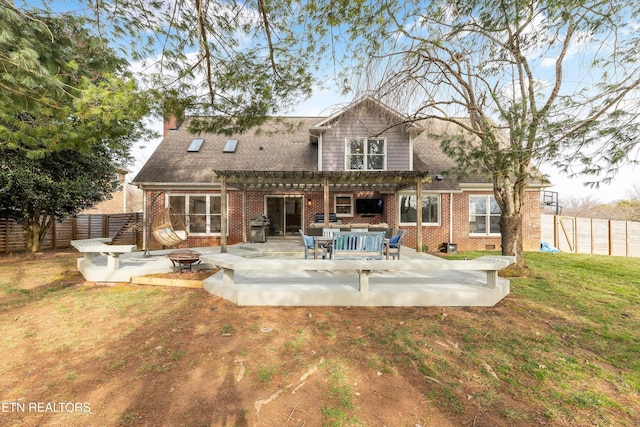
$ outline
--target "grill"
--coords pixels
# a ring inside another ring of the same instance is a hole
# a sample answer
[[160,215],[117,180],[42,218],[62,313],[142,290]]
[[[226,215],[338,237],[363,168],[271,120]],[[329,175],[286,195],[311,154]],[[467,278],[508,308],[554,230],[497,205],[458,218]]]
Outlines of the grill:
[[270,220],[265,215],[255,214],[251,218],[250,222],[251,230],[251,242],[265,243],[267,239],[267,234],[266,229],[270,224]]
[[250,225],[253,227],[254,226],[262,227],[264,226],[268,226],[270,223],[269,218],[264,215],[254,214],[256,215],[252,215],[252,217],[250,221]]
[[[316,213],[314,216],[314,222],[318,223],[323,222],[324,222],[324,214],[322,213]],[[337,222],[338,220],[336,213],[329,213],[329,222]]]

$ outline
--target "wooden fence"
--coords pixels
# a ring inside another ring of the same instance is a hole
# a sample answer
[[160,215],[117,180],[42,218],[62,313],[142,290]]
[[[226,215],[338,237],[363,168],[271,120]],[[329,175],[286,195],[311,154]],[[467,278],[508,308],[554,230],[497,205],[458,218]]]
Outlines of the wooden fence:
[[[48,232],[42,244],[42,250],[53,249],[62,249],[70,247],[70,240],[94,238],[112,238],[113,242],[119,244],[134,244],[141,247],[143,234],[141,226],[144,216],[140,213],[127,213],[125,214],[90,214],[66,218],[60,222],[56,221]],[[22,225],[7,219],[0,219],[0,253],[6,253],[26,251],[26,244],[22,230]]]
[[562,251],[567,252],[634,257],[640,257],[640,222],[620,221],[550,215],[541,215],[541,240],[552,244]]

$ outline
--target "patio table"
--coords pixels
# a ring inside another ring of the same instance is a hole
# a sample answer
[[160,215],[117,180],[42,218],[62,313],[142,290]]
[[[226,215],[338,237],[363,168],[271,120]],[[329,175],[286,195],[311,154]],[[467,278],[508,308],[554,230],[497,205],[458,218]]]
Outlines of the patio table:
[[324,251],[330,252],[333,240],[333,236],[313,236],[314,240],[315,248],[314,255],[314,259],[317,259],[318,249],[322,248],[326,250]]

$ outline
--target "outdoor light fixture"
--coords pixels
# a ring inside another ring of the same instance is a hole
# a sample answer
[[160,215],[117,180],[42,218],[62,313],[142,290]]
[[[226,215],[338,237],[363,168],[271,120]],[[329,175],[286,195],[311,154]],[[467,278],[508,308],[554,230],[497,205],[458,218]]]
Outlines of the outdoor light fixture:
[[308,206],[311,206],[312,204],[312,199],[310,198],[308,198],[307,203]]

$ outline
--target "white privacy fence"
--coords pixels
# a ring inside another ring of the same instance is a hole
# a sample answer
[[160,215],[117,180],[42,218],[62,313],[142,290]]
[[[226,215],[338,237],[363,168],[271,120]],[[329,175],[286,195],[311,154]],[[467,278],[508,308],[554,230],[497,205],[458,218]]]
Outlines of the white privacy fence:
[[541,215],[541,241],[549,243],[564,252],[635,257],[640,257],[640,222],[620,221],[600,219],[582,218],[552,215]]

